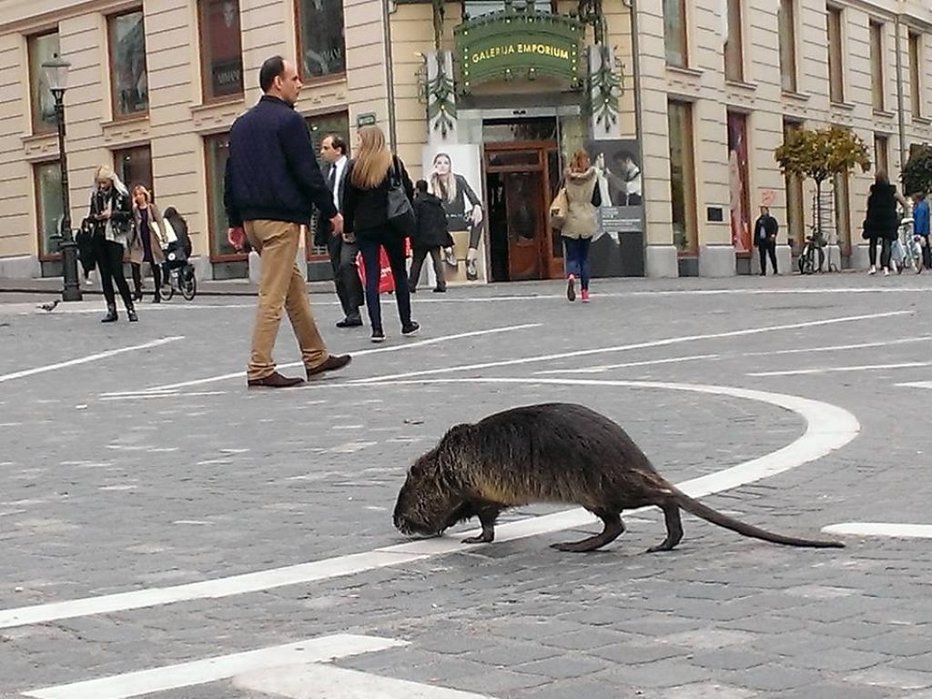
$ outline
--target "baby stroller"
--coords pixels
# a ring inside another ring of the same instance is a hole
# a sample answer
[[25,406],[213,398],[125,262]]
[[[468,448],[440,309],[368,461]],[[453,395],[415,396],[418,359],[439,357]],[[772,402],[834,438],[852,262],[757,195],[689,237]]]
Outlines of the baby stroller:
[[165,262],[164,267],[166,282],[162,291],[163,300],[171,300],[176,290],[180,292],[185,300],[193,300],[196,294],[197,288],[194,266],[190,264],[182,241],[175,239],[164,247]]

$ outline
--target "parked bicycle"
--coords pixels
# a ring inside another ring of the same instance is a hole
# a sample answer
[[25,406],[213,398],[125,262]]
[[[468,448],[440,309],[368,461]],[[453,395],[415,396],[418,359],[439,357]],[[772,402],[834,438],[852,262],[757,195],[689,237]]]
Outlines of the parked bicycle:
[[[813,227],[811,235],[805,237],[805,244],[798,258],[797,264],[800,274],[811,274],[817,272],[822,273],[825,260],[825,254],[824,250],[826,242]],[[829,263],[829,271],[838,271],[833,263]]]
[[908,268],[918,275],[922,272],[923,268],[921,244],[921,236],[914,234],[914,218],[906,216],[901,219],[898,230],[898,239],[892,242],[891,260],[898,274],[902,273],[904,269]]

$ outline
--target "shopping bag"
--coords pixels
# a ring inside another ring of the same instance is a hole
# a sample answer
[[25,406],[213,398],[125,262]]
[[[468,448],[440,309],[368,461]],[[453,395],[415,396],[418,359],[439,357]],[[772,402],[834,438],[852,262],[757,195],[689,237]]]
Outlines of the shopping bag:
[[[388,256],[384,248],[380,248],[380,262],[379,293],[390,293],[394,292],[395,287]],[[363,288],[365,288],[366,284],[366,277],[365,266],[362,253],[357,253],[357,268]]]
[[561,230],[566,220],[569,205],[567,193],[565,187],[562,187],[557,194],[550,205],[549,214],[549,219],[550,227],[556,230]]

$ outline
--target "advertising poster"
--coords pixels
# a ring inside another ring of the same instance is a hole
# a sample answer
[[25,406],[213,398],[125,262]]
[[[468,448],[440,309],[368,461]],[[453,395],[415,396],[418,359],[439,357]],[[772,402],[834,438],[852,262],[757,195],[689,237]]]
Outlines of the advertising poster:
[[644,212],[641,168],[638,160],[639,146],[636,139],[591,140],[586,146],[598,174],[601,199],[599,230],[593,240],[590,256],[593,277],[616,276],[644,276]]
[[467,144],[437,144],[426,146],[423,151],[423,171],[429,192],[440,198],[447,214],[449,231],[455,243],[454,247],[444,251],[446,281],[451,282],[470,281],[486,281],[484,232],[486,225],[486,208],[483,202],[483,191],[481,175],[481,152],[479,146]]
[[747,118],[745,114],[729,111],[727,118],[729,167],[730,207],[730,218],[732,241],[736,253],[751,253],[751,233],[749,203],[747,133]]

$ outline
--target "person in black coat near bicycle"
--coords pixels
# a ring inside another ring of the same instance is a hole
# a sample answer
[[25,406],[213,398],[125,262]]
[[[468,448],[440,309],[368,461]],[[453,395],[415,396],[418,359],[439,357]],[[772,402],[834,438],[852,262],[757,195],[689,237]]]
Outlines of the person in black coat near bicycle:
[[897,201],[901,204],[904,210],[908,210],[908,204],[904,196],[897,191],[895,186],[890,184],[884,171],[878,170],[875,176],[875,183],[871,187],[867,202],[867,210],[862,237],[869,241],[869,252],[870,268],[867,274],[872,275],[877,272],[877,242],[881,241],[881,266],[885,275],[889,275],[891,268],[891,244],[898,236],[898,228]]
[[754,226],[753,245],[758,248],[760,258],[761,276],[766,276],[767,255],[769,255],[774,274],[778,274],[776,251],[776,239],[779,228],[777,220],[771,215],[767,206],[760,206],[761,213]]

